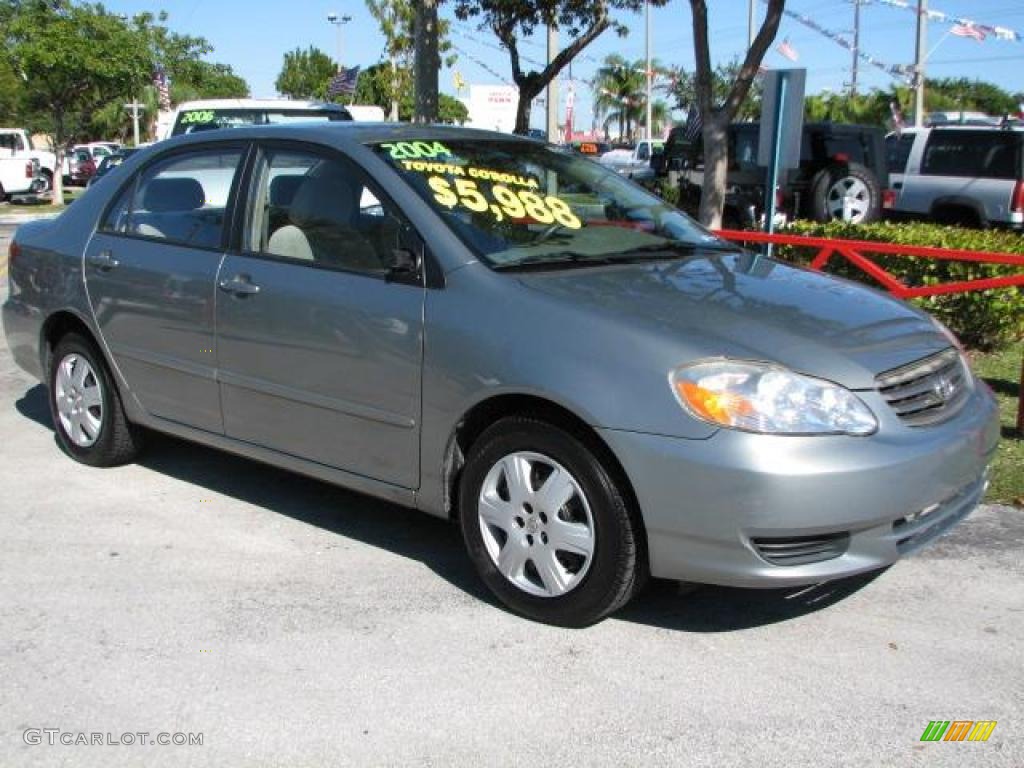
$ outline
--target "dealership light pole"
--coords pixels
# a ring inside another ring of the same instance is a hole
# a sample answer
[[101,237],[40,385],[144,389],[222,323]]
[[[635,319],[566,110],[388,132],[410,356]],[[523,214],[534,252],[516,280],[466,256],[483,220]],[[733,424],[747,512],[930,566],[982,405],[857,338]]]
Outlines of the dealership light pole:
[[351,16],[345,15],[340,16],[334,12],[329,12],[326,20],[337,28],[337,43],[338,71],[340,72],[342,68],[342,30],[343,26],[351,21]]
[[650,5],[649,0],[645,0],[645,53],[646,63],[645,67],[646,91],[645,139],[650,142],[652,136],[652,80],[653,74],[651,70],[651,36],[650,13]]
[[[559,109],[558,78],[554,77],[548,83],[546,97],[546,132],[547,142],[558,143],[558,113]],[[550,65],[558,55],[558,27],[551,23],[547,31],[547,61]]]

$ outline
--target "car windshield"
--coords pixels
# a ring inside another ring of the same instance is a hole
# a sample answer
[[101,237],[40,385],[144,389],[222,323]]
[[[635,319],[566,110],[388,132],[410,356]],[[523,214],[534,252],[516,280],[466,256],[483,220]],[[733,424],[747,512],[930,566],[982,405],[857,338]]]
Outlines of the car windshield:
[[172,131],[173,136],[201,131],[257,125],[275,124],[299,122],[348,120],[348,114],[338,109],[316,109],[233,108],[213,109],[207,108],[182,111],[178,116]]
[[426,139],[377,144],[373,147],[441,216],[457,234],[480,258],[496,268],[523,265],[606,263],[613,260],[665,258],[697,248],[727,248],[734,250],[682,213],[613,172],[586,158],[543,145],[516,140],[432,140]]

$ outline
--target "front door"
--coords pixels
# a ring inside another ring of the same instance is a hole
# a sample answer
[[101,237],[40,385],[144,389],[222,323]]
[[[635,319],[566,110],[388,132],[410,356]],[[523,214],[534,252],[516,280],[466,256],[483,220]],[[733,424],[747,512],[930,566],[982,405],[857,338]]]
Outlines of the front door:
[[400,213],[382,197],[353,164],[339,156],[291,148],[266,147],[256,162],[240,253],[226,256],[218,277],[218,359],[225,432],[231,437],[406,488],[417,487],[424,290],[419,272],[397,276],[392,269],[396,250],[415,254],[421,248]]
[[91,308],[113,359],[142,407],[155,416],[212,432],[222,432],[218,386],[215,379],[216,356],[214,330],[216,276],[221,263],[230,196],[245,148],[240,145],[179,152],[144,169],[124,189],[86,249],[85,276]]

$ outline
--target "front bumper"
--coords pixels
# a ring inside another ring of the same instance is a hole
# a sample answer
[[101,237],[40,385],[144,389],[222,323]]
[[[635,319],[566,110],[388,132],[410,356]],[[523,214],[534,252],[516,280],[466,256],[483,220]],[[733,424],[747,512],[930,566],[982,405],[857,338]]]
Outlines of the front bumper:
[[[984,495],[988,464],[998,441],[998,415],[994,399],[985,385],[978,383],[967,405],[950,421],[929,427],[903,426],[880,397],[859,393],[880,419],[880,431],[869,437],[832,436],[782,437],[721,430],[704,441],[604,429],[599,431],[624,466],[637,495],[647,532],[651,572],[655,577],[746,587],[777,587],[810,584],[882,568],[935,538],[970,513]],[[831,558],[805,563],[799,556],[782,566],[765,555],[764,541],[804,543],[813,540],[832,542],[839,549]]]

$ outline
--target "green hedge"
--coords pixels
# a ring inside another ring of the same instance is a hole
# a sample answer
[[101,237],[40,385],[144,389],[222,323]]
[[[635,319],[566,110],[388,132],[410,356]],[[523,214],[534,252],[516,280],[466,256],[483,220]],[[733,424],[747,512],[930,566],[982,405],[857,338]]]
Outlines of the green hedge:
[[[997,349],[1024,337],[1024,289],[1016,287],[918,298],[912,301],[948,326],[969,347],[982,350]],[[797,221],[787,228],[788,232],[800,235],[876,241],[899,244],[1024,255],[1024,235],[1003,230],[976,230],[925,223],[905,223],[883,222],[866,225],[854,225],[841,222],[820,223]],[[1024,268],[1007,265],[994,265],[869,254],[870,258],[906,284],[916,286],[1024,273]],[[828,263],[827,271],[879,287],[875,281],[835,253]],[[818,250],[786,246],[775,251],[779,258],[806,265]]]

